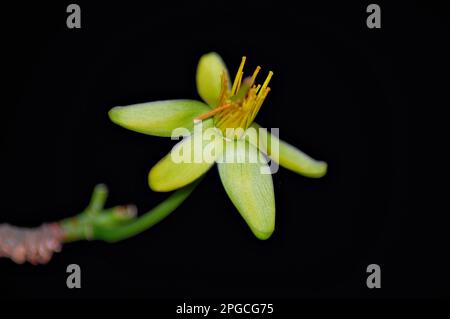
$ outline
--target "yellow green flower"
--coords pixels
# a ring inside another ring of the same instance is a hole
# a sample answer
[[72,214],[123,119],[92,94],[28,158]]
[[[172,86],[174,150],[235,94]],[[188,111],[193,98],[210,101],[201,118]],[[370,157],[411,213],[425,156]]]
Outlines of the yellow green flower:
[[[196,80],[198,93],[204,102],[193,100],[176,100],[158,101],[113,108],[108,112],[111,120],[122,127],[145,134],[165,137],[184,136],[171,152],[156,164],[150,171],[148,178],[150,188],[155,191],[166,192],[176,190],[193,182],[202,176],[216,163],[222,183],[231,200],[258,239],[267,239],[273,234],[275,223],[275,202],[272,178],[267,161],[250,161],[251,154],[257,154],[259,158],[269,157],[287,169],[308,177],[319,178],[326,174],[327,164],[313,159],[293,146],[281,140],[276,136],[260,130],[260,126],[253,122],[270,90],[269,83],[273,74],[270,70],[262,83],[257,84],[257,77],[261,69],[259,65],[250,77],[244,77],[245,56],[243,57],[233,82],[231,83],[228,71],[221,57],[216,53],[208,53],[201,57],[197,67]],[[216,137],[212,143],[204,134],[208,128],[222,133],[221,137]],[[249,138],[250,127],[257,133],[256,140]],[[175,160],[176,156],[190,159],[181,161]],[[197,154],[209,154],[209,156],[196,158]],[[232,156],[224,156],[231,151]],[[201,130],[196,129],[201,123]],[[234,129],[230,136],[229,129]]]

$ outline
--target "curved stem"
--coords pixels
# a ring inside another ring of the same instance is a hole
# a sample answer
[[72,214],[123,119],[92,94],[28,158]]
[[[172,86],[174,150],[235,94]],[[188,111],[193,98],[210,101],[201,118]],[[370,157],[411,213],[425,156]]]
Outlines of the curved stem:
[[64,233],[64,242],[71,242],[79,240],[103,240],[109,242],[115,242],[123,240],[138,234],[148,229],[162,220],[175,210],[193,191],[200,181],[199,180],[176,191],[166,199],[148,212],[136,218],[136,210],[134,206],[120,206],[104,210],[102,208],[106,198],[104,185],[98,185],[94,190],[90,204],[85,211],[78,215],[68,219],[64,220],[59,223]]
[[162,220],[175,210],[192,192],[201,180],[199,180],[176,191],[161,203],[148,212],[136,218],[136,208],[132,205],[103,209],[108,195],[108,191],[105,185],[101,184],[95,187],[89,204],[83,212],[76,216],[55,223],[45,224],[35,228],[28,228],[12,226],[7,224],[0,224],[0,257],[8,257],[18,264],[27,261],[33,264],[46,264],[55,252],[59,252],[63,243],[81,240],[101,240],[109,242],[115,242],[129,238],[148,229]]
[[198,181],[197,181],[175,192],[165,200],[149,211],[138,218],[127,224],[110,229],[106,228],[101,228],[94,230],[94,237],[108,242],[115,242],[123,240],[138,234],[148,229],[162,220],[174,211],[192,192],[198,184]]

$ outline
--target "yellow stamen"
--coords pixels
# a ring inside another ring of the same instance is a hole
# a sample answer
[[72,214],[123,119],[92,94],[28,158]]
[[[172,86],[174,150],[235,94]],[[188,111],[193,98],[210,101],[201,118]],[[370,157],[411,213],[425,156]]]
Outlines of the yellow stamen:
[[238,92],[241,86],[243,76],[243,72],[241,72],[239,78],[237,87],[236,92]]
[[242,77],[242,73],[246,59],[245,55],[244,57],[243,55],[241,62],[241,63],[238,70],[236,74],[235,80],[234,80],[231,92],[232,96],[233,95],[236,93],[238,82],[240,77]]
[[251,78],[252,79],[252,83],[254,83],[256,79],[256,77],[261,69],[260,65],[259,67],[258,65],[254,72]]
[[252,122],[256,115],[259,111],[265,99],[270,91],[270,87],[267,87],[264,91],[264,93],[262,94],[258,94],[258,96],[255,102],[255,106],[252,113],[250,117]]
[[220,129],[225,133],[227,128],[238,128],[247,129],[254,120],[270,90],[269,83],[273,75],[272,71],[269,72],[263,84],[256,85],[255,81],[262,67],[257,66],[251,77],[244,78],[244,74],[243,69],[247,58],[243,56],[232,85],[231,92],[228,88],[227,77],[225,73],[222,74],[221,90],[218,101],[217,106],[212,110],[195,118],[193,121],[204,120],[214,116],[215,120],[214,125]]
[[222,84],[221,85],[221,91],[220,93],[218,105],[223,105],[227,97],[228,84],[227,75],[224,70],[224,72],[222,72],[221,80]]
[[217,113],[226,109],[232,106],[232,104],[225,104],[210,111],[199,116],[195,118],[194,117],[194,121],[198,121],[199,120],[201,121],[211,117]]
[[269,71],[268,75],[259,92],[258,96],[265,93],[261,93],[264,92],[268,85],[270,81],[272,76],[273,76],[273,72],[271,71]]

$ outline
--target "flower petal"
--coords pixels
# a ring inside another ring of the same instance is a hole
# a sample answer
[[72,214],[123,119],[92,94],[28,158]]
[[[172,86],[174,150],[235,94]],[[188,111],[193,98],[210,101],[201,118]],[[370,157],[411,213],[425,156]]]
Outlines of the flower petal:
[[220,176],[225,189],[229,197],[251,229],[255,236],[262,240],[269,238],[274,231],[275,219],[275,203],[272,176],[269,174],[262,174],[262,169],[268,171],[267,163],[253,162],[248,161],[253,151],[258,156],[263,156],[254,146],[242,140],[226,141],[226,151],[224,154],[229,152],[230,146],[235,148],[235,153],[232,161],[228,160],[218,161],[218,167]]
[[[324,176],[327,171],[327,163],[325,162],[316,160],[311,157],[292,145],[281,140],[276,136],[271,134],[265,129],[262,129],[266,131],[260,131],[261,126],[253,122],[252,127],[256,129],[258,134],[258,148],[263,152],[271,156],[271,158],[282,166],[301,175],[312,178],[319,178]],[[278,154],[273,154],[272,149],[274,145],[278,145]],[[263,136],[267,133],[267,137]]]
[[169,154],[159,161],[150,171],[148,177],[149,186],[153,191],[166,192],[174,190],[189,184],[207,172],[215,162],[217,157],[215,143],[213,139],[206,139],[201,131],[194,130],[194,134],[183,138],[183,140],[176,144]]
[[207,105],[201,102],[193,100],[168,100],[164,101],[157,101],[153,102],[136,104],[127,106],[120,106],[112,108],[108,113],[111,120],[115,123],[125,128],[141,133],[158,136],[170,137],[174,129],[179,128],[185,128],[191,131],[193,127],[193,119],[196,117],[209,111],[210,109]]
[[197,90],[202,99],[211,106],[214,107],[218,103],[219,95],[220,95],[222,82],[221,81],[222,74],[224,71],[228,81],[227,80],[229,86],[230,84],[229,74],[225,64],[220,56],[216,52],[212,52],[202,56],[199,61],[197,68],[196,76]]

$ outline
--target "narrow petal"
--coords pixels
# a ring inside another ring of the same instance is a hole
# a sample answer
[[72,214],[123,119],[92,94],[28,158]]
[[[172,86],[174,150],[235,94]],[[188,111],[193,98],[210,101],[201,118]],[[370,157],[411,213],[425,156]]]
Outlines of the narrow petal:
[[230,84],[229,75],[228,71],[225,64],[220,56],[216,52],[212,52],[202,56],[199,61],[197,68],[196,77],[197,90],[202,99],[212,107],[217,105],[221,90],[222,80],[221,82],[222,72],[226,74],[228,86]]
[[[255,123],[253,123],[251,127],[256,129],[258,134],[258,148],[263,152],[271,156],[271,158],[282,166],[292,171],[307,177],[314,178],[319,178],[324,176],[327,171],[327,163],[325,162],[316,160],[311,157],[292,145],[281,140],[274,135],[270,134],[266,129],[262,135],[260,129],[262,127]],[[278,154],[274,154],[273,149],[272,151],[273,146],[278,146]]]
[[149,185],[152,190],[162,192],[166,192],[174,190],[189,184],[207,172],[215,162],[217,156],[213,139],[206,139],[202,133],[194,131],[194,134],[187,137],[175,145],[171,152],[162,159],[150,170],[148,178]]
[[218,161],[218,167],[220,176],[225,189],[229,197],[251,229],[256,237],[263,240],[269,238],[274,231],[275,219],[275,203],[272,176],[269,174],[262,174],[263,169],[268,170],[267,164],[250,160],[252,152],[258,156],[263,156],[254,146],[242,140],[227,142],[224,154],[229,152],[229,147],[234,147],[235,152],[232,160],[226,160]]
[[108,113],[111,120],[115,123],[125,128],[141,133],[158,136],[168,137],[172,136],[172,131],[177,128],[185,128],[191,132],[194,118],[211,110],[207,105],[201,102],[193,100],[168,100],[166,101],[159,101],[137,104],[126,106],[120,106],[112,108]]

